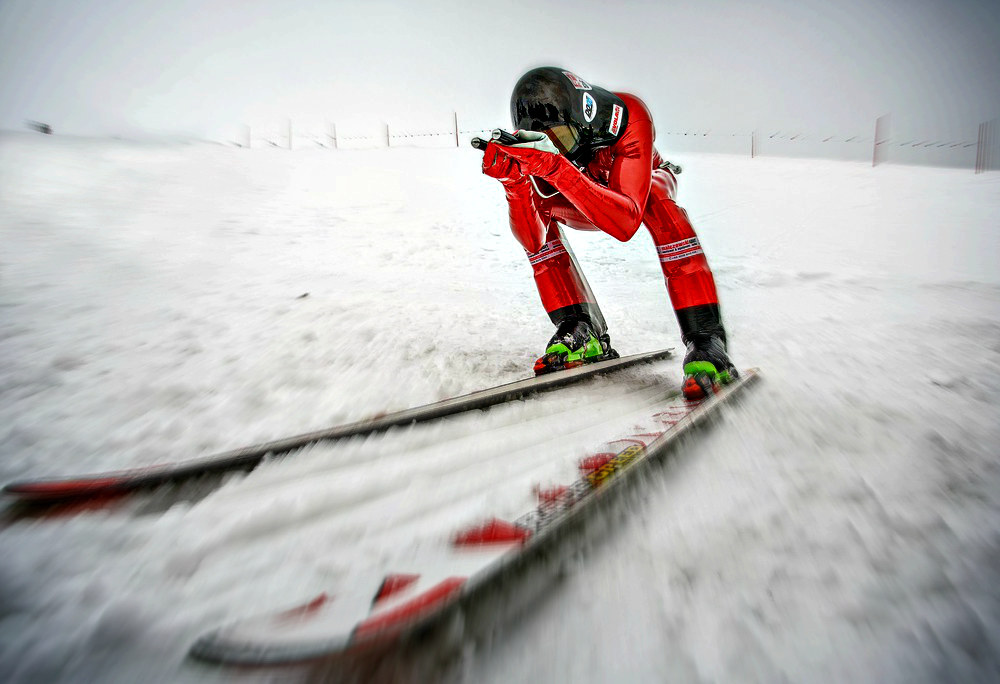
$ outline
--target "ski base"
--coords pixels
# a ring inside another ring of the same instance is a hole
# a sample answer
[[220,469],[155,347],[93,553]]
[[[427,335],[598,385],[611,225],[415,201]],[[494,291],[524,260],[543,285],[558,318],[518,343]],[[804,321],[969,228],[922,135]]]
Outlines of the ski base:
[[273,665],[346,659],[409,644],[436,630],[466,632],[476,623],[501,621],[513,594],[527,594],[519,588],[528,568],[537,568],[539,559],[554,559],[558,548],[581,532],[584,521],[614,517],[592,515],[609,505],[631,483],[642,481],[633,475],[661,458],[689,432],[709,420],[722,405],[760,377],[758,369],[750,369],[699,402],[686,401],[677,393],[669,396],[661,410],[652,417],[663,429],[635,435],[608,444],[609,448],[580,461],[580,477],[570,485],[537,491],[538,505],[515,521],[485,520],[457,532],[449,544],[415,561],[404,573],[361,579],[348,594],[330,600],[324,594],[290,611],[243,620],[204,635],[191,647],[190,656],[206,661],[237,665]]

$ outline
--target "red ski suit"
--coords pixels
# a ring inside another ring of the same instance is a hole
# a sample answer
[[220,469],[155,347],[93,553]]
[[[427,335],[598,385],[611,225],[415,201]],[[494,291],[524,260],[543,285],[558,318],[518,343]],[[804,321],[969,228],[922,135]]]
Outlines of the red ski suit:
[[[527,252],[543,305],[550,314],[566,307],[587,304],[600,315],[594,296],[570,251],[563,243],[558,222],[580,230],[600,230],[623,242],[631,239],[641,223],[646,226],[656,247],[670,298],[675,310],[718,302],[714,279],[686,212],[675,203],[676,179],[670,171],[658,168],[664,162],[653,145],[655,133],[650,113],[644,103],[632,94],[614,93],[623,100],[628,111],[627,125],[621,137],[611,146],[598,150],[583,172],[559,155],[558,160],[541,160],[542,165],[556,170],[544,178],[560,192],[546,199],[536,192],[526,176],[505,183],[512,232]],[[491,144],[497,157],[506,154],[518,161],[524,174],[533,174],[531,161],[545,152],[524,153]],[[484,169],[497,161],[488,149],[484,159]]]

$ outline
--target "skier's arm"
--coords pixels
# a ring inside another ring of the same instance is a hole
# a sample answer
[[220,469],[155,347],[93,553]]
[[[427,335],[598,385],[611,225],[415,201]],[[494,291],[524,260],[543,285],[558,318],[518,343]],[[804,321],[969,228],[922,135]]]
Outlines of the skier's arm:
[[[641,223],[651,185],[652,159],[652,131],[650,122],[636,121],[630,127],[629,133],[644,133],[623,141],[617,146],[607,188],[567,163],[568,168],[552,183],[572,204],[598,228],[619,240],[626,241],[632,238]],[[635,130],[645,127],[646,131]]]
[[615,156],[607,188],[598,183],[572,165],[566,158],[543,149],[505,146],[502,150],[518,161],[521,172],[543,178],[557,188],[569,202],[597,228],[623,242],[631,239],[641,222],[650,188],[653,158],[653,129],[650,121],[638,117],[629,126],[628,132],[615,147]]
[[518,162],[504,153],[496,143],[492,142],[485,149],[483,164],[483,173],[499,180],[503,185],[508,203],[510,224],[513,233],[525,249],[532,253],[538,251],[542,246],[548,225],[548,219],[542,216],[538,208],[528,177],[522,174]]

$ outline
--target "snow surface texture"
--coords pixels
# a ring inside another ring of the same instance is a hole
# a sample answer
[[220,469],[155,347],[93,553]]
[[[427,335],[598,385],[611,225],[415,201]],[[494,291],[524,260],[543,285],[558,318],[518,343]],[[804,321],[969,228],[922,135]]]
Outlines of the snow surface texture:
[[[666,467],[655,469],[619,530],[591,548],[530,612],[474,647],[438,677],[480,682],[604,681],[983,681],[1000,678],[1000,242],[1000,174],[826,161],[687,155],[680,190],[715,271],[737,364],[762,367],[766,380]],[[339,151],[173,146],[6,134],[0,142],[0,480],[89,472],[179,460],[401,409],[524,377],[552,330],[537,301],[527,261],[509,233],[501,189],[479,173],[473,149]],[[184,659],[194,637],[221,622],[294,605],[318,594],[349,591],[351,573],[401,571],[390,562],[401,546],[442,543],[454,529],[487,516],[514,517],[531,507],[531,485],[571,481],[577,459],[627,432],[664,388],[678,383],[679,360],[648,370],[389,435],[314,447],[227,480],[206,498],[143,514],[113,509],[53,520],[16,520],[0,528],[0,678],[4,681],[222,681],[233,674]],[[602,304],[617,348],[624,354],[680,344],[653,249],[645,232],[625,245],[599,233],[570,233],[569,238]],[[294,672],[241,671],[241,680],[283,680]]]

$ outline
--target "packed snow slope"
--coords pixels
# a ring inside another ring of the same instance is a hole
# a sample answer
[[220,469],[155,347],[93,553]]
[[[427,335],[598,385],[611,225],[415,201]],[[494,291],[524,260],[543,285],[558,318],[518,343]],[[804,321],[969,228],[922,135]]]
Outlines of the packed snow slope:
[[[543,681],[834,682],[986,681],[1000,677],[1000,174],[813,160],[687,154],[679,188],[717,278],[735,361],[764,370],[765,381],[642,485],[627,519],[577,559],[544,600],[439,671],[434,678],[481,682]],[[250,150],[3,134],[0,145],[0,481],[89,472],[180,460],[405,408],[524,377],[550,334],[523,252],[509,234],[502,190],[480,174],[474,149]],[[154,510],[111,509],[55,519],[8,519],[0,530],[0,680],[12,682],[228,681],[234,673],[191,663],[184,654],[197,635],[222,622],[349,590],[354,573],[401,571],[392,561],[401,548],[444,542],[454,529],[487,516],[514,517],[531,507],[531,485],[569,482],[579,458],[629,431],[679,379],[679,359],[534,399],[372,438],[318,446],[231,477],[205,497]],[[571,233],[571,242],[603,306],[615,345],[624,354],[681,345],[653,248],[644,232],[624,244],[598,233]],[[295,672],[240,671],[238,680],[285,680]]]

